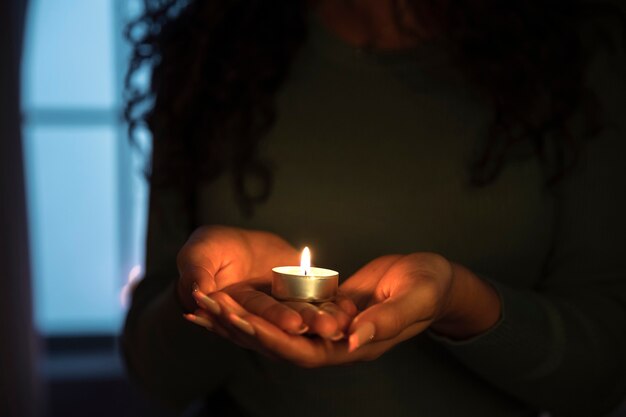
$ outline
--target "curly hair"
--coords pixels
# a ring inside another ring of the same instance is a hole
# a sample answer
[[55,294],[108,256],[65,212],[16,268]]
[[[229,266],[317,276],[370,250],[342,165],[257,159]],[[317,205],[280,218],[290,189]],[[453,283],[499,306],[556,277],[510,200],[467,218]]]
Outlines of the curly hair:
[[[270,194],[272,181],[271,163],[259,158],[257,150],[276,119],[275,94],[286,79],[295,54],[306,37],[306,0],[211,0],[144,0],[144,13],[127,26],[127,36],[134,46],[126,81],[126,116],[131,138],[138,126],[146,125],[153,135],[153,152],[150,181],[152,187],[177,187],[185,190],[192,200],[199,183],[212,181],[224,171],[232,171],[236,198],[247,215]],[[599,130],[600,125],[591,94],[585,86],[585,73],[590,57],[581,37],[581,25],[589,16],[614,14],[617,9],[609,6],[590,6],[575,0],[526,1],[464,0],[451,3],[439,0],[409,0],[405,3],[421,25],[444,40],[456,65],[493,106],[495,117],[485,143],[479,146],[469,174],[472,183],[480,187],[494,180],[504,165],[509,147],[520,141],[531,141],[538,156],[552,168],[546,182],[554,183],[572,168],[580,151],[579,141],[568,132],[567,123],[578,111],[584,114],[589,137]],[[132,78],[147,65],[152,71],[148,90],[137,88]],[[252,192],[246,185],[252,177],[262,184],[261,191]]]

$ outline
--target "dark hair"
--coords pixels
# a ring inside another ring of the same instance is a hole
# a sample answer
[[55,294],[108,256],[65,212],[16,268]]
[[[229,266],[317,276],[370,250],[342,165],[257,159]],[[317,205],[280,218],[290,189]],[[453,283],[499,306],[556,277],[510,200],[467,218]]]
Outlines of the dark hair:
[[[179,187],[193,195],[198,184],[213,180],[223,171],[232,171],[238,203],[247,214],[270,194],[272,171],[269,161],[260,160],[257,153],[259,145],[272,126],[276,115],[274,95],[286,78],[294,55],[305,38],[307,5],[305,0],[211,0],[144,0],[145,12],[128,26],[127,35],[134,47],[126,82],[126,111],[131,137],[139,125],[146,124],[153,136],[151,187]],[[485,144],[480,147],[470,171],[470,180],[476,185],[484,185],[495,179],[505,163],[508,149],[518,141],[531,141],[538,155],[552,167],[547,182],[555,182],[572,168],[579,152],[579,143],[567,130],[567,122],[578,110],[584,114],[590,136],[600,127],[590,94],[585,85],[585,70],[590,58],[581,38],[582,21],[594,10],[607,15],[619,9],[587,6],[577,0],[510,0],[503,2],[492,0],[467,0],[450,3],[439,0],[408,1],[409,9],[429,31],[445,40],[457,65],[495,108],[495,118]],[[149,90],[143,91],[134,85],[133,78],[146,64],[152,68]],[[251,178],[263,185],[256,194],[246,186]]]

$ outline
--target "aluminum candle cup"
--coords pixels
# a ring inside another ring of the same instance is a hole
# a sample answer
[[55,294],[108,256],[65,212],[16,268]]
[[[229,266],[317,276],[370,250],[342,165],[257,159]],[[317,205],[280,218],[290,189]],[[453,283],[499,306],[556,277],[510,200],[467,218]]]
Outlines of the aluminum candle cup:
[[324,268],[310,267],[306,275],[303,272],[303,268],[298,266],[283,266],[273,268],[272,295],[276,298],[282,300],[312,302],[318,303],[334,300],[338,286],[338,272]]

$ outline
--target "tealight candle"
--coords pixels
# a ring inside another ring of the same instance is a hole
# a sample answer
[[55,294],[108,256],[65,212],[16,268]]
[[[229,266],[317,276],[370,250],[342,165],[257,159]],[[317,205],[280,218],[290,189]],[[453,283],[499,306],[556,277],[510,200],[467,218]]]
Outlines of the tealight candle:
[[328,269],[315,267],[311,267],[310,262],[310,251],[306,246],[302,253],[300,266],[281,266],[273,268],[272,295],[276,298],[282,300],[313,302],[323,302],[333,300],[336,294],[338,286],[338,272]]

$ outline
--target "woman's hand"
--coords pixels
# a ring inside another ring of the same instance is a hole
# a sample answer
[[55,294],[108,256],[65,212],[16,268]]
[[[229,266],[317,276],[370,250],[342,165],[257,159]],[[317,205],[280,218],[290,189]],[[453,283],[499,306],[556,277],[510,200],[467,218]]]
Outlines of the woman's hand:
[[299,262],[297,250],[290,245],[284,240],[273,234],[265,232],[240,229],[222,226],[205,226],[195,230],[178,254],[177,263],[180,276],[177,285],[177,290],[179,298],[188,311],[193,311],[196,307],[196,303],[193,299],[192,294],[195,287],[206,294],[219,290],[233,284],[254,279],[258,281],[271,282],[271,269],[278,265],[294,265]]
[[[222,290],[243,306],[246,310],[263,318],[290,334],[301,334],[308,331],[329,339],[336,340],[342,337],[356,309],[350,301],[344,300],[345,311],[330,303],[319,308],[306,303],[281,303],[269,296],[271,284],[272,268],[279,265],[295,265],[299,263],[299,252],[278,236],[266,232],[245,230],[220,226],[198,228],[191,236],[179,253],[177,261],[180,275],[177,287],[179,297],[188,312],[195,311],[196,316],[208,320],[209,314],[229,320],[228,312],[224,316],[219,300],[225,296],[218,291]],[[203,311],[197,311],[199,305]]]
[[341,286],[342,293],[356,303],[359,308],[364,309],[351,323],[349,339],[336,342],[287,334],[263,318],[249,312],[233,299],[224,295],[219,302],[229,313],[218,323],[211,317],[214,330],[241,345],[306,367],[326,366],[375,359],[397,344],[414,336],[428,328],[452,338],[466,338],[485,331],[496,323],[500,315],[500,300],[492,287],[461,266],[451,263],[439,255],[428,253],[417,253],[404,256],[392,255],[379,258],[366,265]]
[[403,256],[392,255],[379,258],[369,263],[343,284],[341,288],[344,294],[353,300],[363,312],[356,317],[351,326],[349,350],[353,351],[367,343],[378,341],[392,342],[392,346],[399,342],[415,336],[428,328],[450,338],[461,339],[480,334],[490,328],[499,320],[501,307],[499,297],[492,287],[462,266],[449,262],[442,256],[432,253],[421,252]]
[[[269,289],[261,281],[247,281],[230,286],[210,295],[211,303],[215,303],[217,309],[207,304],[207,296],[200,291],[194,292],[194,297],[201,308],[185,316],[188,320],[207,328],[243,347],[256,350],[269,356],[275,356],[254,338],[243,337],[244,335],[254,336],[256,332],[251,324],[246,320],[250,317],[255,316],[280,329],[287,335],[300,335],[305,333],[317,335],[326,340],[337,341],[345,338],[346,332],[356,312],[356,306],[348,299],[339,297],[335,302],[328,302],[318,305],[302,302],[284,302],[276,300],[267,294]],[[289,317],[301,319],[302,324],[298,329],[287,329],[280,325]]]

